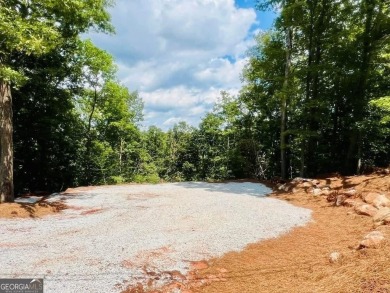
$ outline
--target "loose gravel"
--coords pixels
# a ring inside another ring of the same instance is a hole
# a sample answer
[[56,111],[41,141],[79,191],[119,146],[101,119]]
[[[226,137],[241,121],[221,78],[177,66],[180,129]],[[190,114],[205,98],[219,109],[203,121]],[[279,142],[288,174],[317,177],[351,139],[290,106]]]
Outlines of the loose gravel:
[[[70,208],[58,214],[40,219],[0,219],[0,278],[44,278],[44,292],[119,292],[131,284],[146,283],[151,274],[177,270],[184,274],[188,272],[191,262],[218,257],[229,251],[240,251],[250,243],[278,236],[295,227],[305,225],[311,218],[311,211],[291,205],[284,201],[266,197],[271,190],[263,185],[255,183],[227,183],[222,184],[200,183],[172,183],[174,184],[109,186],[98,187],[72,195],[57,195],[50,197],[51,201],[64,201]],[[162,278],[154,285],[162,285],[169,280]]]

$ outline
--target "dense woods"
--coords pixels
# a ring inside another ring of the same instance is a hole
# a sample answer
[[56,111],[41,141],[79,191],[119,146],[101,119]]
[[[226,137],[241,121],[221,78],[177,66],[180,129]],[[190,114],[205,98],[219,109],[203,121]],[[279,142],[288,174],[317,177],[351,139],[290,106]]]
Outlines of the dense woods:
[[242,74],[243,86],[237,97],[222,92],[213,110],[203,117],[197,128],[181,122],[166,132],[153,125],[146,130],[139,129],[143,108],[142,97],[124,87],[116,77],[116,66],[112,56],[80,36],[91,30],[113,33],[107,9],[112,3],[106,0],[83,1],[79,0],[45,1],[0,0],[0,160],[0,202],[13,200],[13,195],[29,190],[60,191],[70,186],[96,184],[197,180],[218,180],[236,178],[261,178],[309,176],[332,172],[356,174],[377,166],[388,166],[390,162],[390,8],[387,0],[309,0],[305,1],[287,0],[258,1],[257,9],[278,9],[280,13],[272,29],[256,35],[256,45],[248,50],[248,62]]

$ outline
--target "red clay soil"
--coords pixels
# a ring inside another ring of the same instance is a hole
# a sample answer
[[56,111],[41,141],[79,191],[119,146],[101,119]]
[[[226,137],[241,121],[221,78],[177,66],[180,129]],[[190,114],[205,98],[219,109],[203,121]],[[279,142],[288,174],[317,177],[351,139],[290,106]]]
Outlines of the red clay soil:
[[[327,196],[313,194],[313,189],[302,183],[288,183],[289,191],[274,192],[272,197],[285,200],[295,205],[311,209],[313,213],[313,221],[304,227],[297,228],[280,237],[249,245],[244,251],[228,253],[222,257],[210,260],[206,263],[197,264],[183,282],[175,281],[160,290],[150,291],[145,290],[140,286],[127,289],[125,293],[158,292],[176,292],[178,288],[183,293],[197,292],[208,293],[236,293],[287,292],[292,293],[337,292],[390,292],[390,232],[390,226],[382,226],[375,228],[371,217],[355,214],[353,207],[337,206],[327,200]],[[352,188],[357,191],[353,197],[358,200],[364,192],[377,192],[387,195],[390,199],[390,176],[388,171],[370,175],[347,177],[326,177],[315,182],[319,186],[328,186],[331,192],[337,194]],[[385,240],[379,248],[358,249],[360,242],[366,234],[374,230],[380,230],[385,236]],[[341,254],[341,259],[333,264],[328,258],[333,251]]]
[[[0,203],[0,218],[40,218],[49,215],[55,214],[59,212],[64,209],[70,208],[75,209],[81,209],[78,207],[73,207],[67,206],[62,202],[46,202],[44,198],[36,203]],[[69,196],[82,194],[87,191],[93,190],[103,186],[84,186],[86,187],[69,188],[65,191],[61,193],[62,195]],[[97,213],[102,211],[102,209],[93,209],[82,212],[82,215]],[[25,197],[31,196],[46,196],[50,194],[48,193],[42,192],[38,194],[26,194]],[[132,183],[128,183],[126,185],[132,185]],[[64,198],[60,198],[61,201]]]
[[[39,218],[58,213],[62,210],[69,208],[78,209],[78,207],[74,207],[66,206],[62,201],[56,202],[46,202],[43,196],[43,199],[35,203],[4,203],[0,204],[0,218]],[[76,195],[82,194],[84,192],[98,188],[95,186],[88,186],[86,187],[69,188],[66,190],[60,194],[67,196]],[[102,211],[102,209],[92,209],[92,210],[83,211],[82,215],[97,213]],[[43,194],[27,194],[26,197],[31,196],[40,196]],[[48,195],[50,194],[45,192],[44,196]]]
[[49,215],[57,213],[66,208],[66,205],[60,202],[50,203],[44,201],[40,201],[33,204],[27,203],[0,203],[0,218],[40,218]]
[[33,204],[29,203],[4,203],[0,204],[0,218],[6,218],[10,219],[15,218],[41,218],[45,216],[55,214],[66,208],[66,206],[62,203],[57,203],[37,202]]

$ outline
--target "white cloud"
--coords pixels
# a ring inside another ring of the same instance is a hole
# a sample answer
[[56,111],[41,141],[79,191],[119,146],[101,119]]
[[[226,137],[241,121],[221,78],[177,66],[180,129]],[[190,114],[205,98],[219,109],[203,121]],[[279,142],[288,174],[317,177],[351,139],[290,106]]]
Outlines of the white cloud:
[[162,112],[173,111],[183,109],[188,112],[192,108],[201,105],[211,106],[217,99],[221,90],[213,88],[205,89],[188,88],[184,86],[179,86],[174,88],[164,89],[160,89],[155,91],[149,92],[141,92],[140,95],[145,102],[147,108],[155,111],[157,110]]
[[[156,126],[166,129],[172,126],[177,122],[184,121],[192,125],[197,125],[206,112],[211,110],[220,97],[220,92],[223,90],[227,90],[230,94],[235,95],[238,93],[238,88],[236,89],[216,88],[212,87],[203,90],[192,88],[187,88],[183,86],[173,88],[156,90],[152,92],[141,92],[140,95],[145,102],[146,108],[146,122],[150,121],[154,121]],[[142,123],[146,126],[150,125],[152,123]]]
[[165,121],[164,121],[162,125],[167,127],[171,127],[180,122],[184,120],[183,119],[178,117],[172,117],[170,118]]
[[234,87],[236,88],[240,86],[240,82],[239,77],[246,63],[247,59],[240,59],[233,63],[226,59],[221,58],[217,58],[209,61],[204,67],[204,68],[194,73],[194,77],[205,84],[210,83],[217,84],[215,85]]
[[231,90],[236,93],[240,85],[240,74],[245,63],[244,54],[252,41],[248,36],[251,26],[257,22],[255,10],[238,8],[233,0],[119,0],[112,12],[112,19],[117,31],[117,36],[92,36],[96,43],[113,54],[119,65],[119,76],[122,82],[132,90],[138,90],[145,103],[145,124],[170,125],[173,120],[182,119],[196,125],[205,111],[210,110],[214,101],[219,95],[220,90]]

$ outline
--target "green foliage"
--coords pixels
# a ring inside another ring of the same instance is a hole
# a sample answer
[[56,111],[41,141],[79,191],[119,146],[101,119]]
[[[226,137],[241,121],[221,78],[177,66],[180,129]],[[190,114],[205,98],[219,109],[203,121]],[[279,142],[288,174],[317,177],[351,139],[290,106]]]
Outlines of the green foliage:
[[385,96],[387,97],[384,97],[370,101],[370,104],[380,109],[383,114],[382,113],[383,116],[381,120],[381,123],[386,125],[386,124],[390,123],[390,96]]
[[24,74],[19,71],[14,70],[9,67],[4,66],[0,65],[0,77],[3,81],[8,82],[12,82],[16,84],[16,86],[20,86],[25,82],[27,81],[25,76],[24,75]]
[[122,176],[110,176],[109,180],[108,181],[109,184],[121,184],[126,182],[126,178],[125,178]]
[[[157,183],[164,181],[206,180],[211,182],[234,178],[269,178],[281,176],[281,149],[286,150],[288,177],[307,176],[337,171],[352,173],[374,166],[387,166],[390,162],[390,80],[389,7],[379,0],[335,1],[257,0],[258,9],[279,9],[280,13],[272,29],[255,36],[255,44],[248,52],[248,62],[242,73],[244,84],[238,96],[232,96],[223,91],[214,109],[205,115],[197,128],[180,121],[166,132],[154,126],[142,132],[138,124],[142,119],[143,103],[137,92],[132,92],[118,82],[116,75],[117,68],[111,55],[95,46],[90,40],[82,40],[80,34],[92,30],[112,32],[107,9],[112,3],[105,0],[26,1],[0,0],[0,81],[13,84],[15,136],[15,173],[17,190],[29,189],[61,190],[73,185],[102,184],[119,184],[131,181],[141,183]],[[280,127],[285,113],[285,128]],[[290,53],[291,65],[287,57]]]
[[150,183],[155,184],[160,183],[161,180],[157,174],[142,175],[138,174],[133,177],[133,182],[140,183]]
[[[389,164],[388,132],[383,130],[388,128],[386,110],[383,106],[383,100],[373,101],[374,97],[389,96],[389,89],[389,15],[389,7],[379,0],[333,1],[259,0],[256,5],[260,10],[278,9],[280,13],[272,32],[260,35],[257,40],[257,44],[250,52],[250,60],[244,71],[245,85],[240,98],[260,119],[257,128],[264,133],[258,136],[267,151],[281,145],[278,137],[272,135],[272,131],[278,131],[278,126],[263,121],[280,121],[281,108],[277,101],[284,95],[288,96],[287,111],[287,142],[285,146],[288,155],[290,176],[313,176],[317,174],[337,171],[349,174],[359,172],[359,166]],[[282,71],[286,66],[283,62],[283,53],[286,49],[281,40],[288,32],[292,32],[292,47],[290,51],[292,59],[292,67],[287,91],[281,93]],[[280,158],[272,157],[271,162]]]
[[15,78],[15,72],[22,68],[18,62],[12,62],[11,54],[33,55],[38,56],[63,48],[65,44],[76,41],[80,33],[85,33],[91,28],[112,33],[113,29],[109,22],[110,18],[108,13],[105,9],[113,3],[104,0],[94,1],[67,0],[63,1],[50,1],[44,0],[26,1],[0,0],[0,39],[2,40],[0,44],[0,64],[2,69],[0,78],[16,82],[21,77]]

